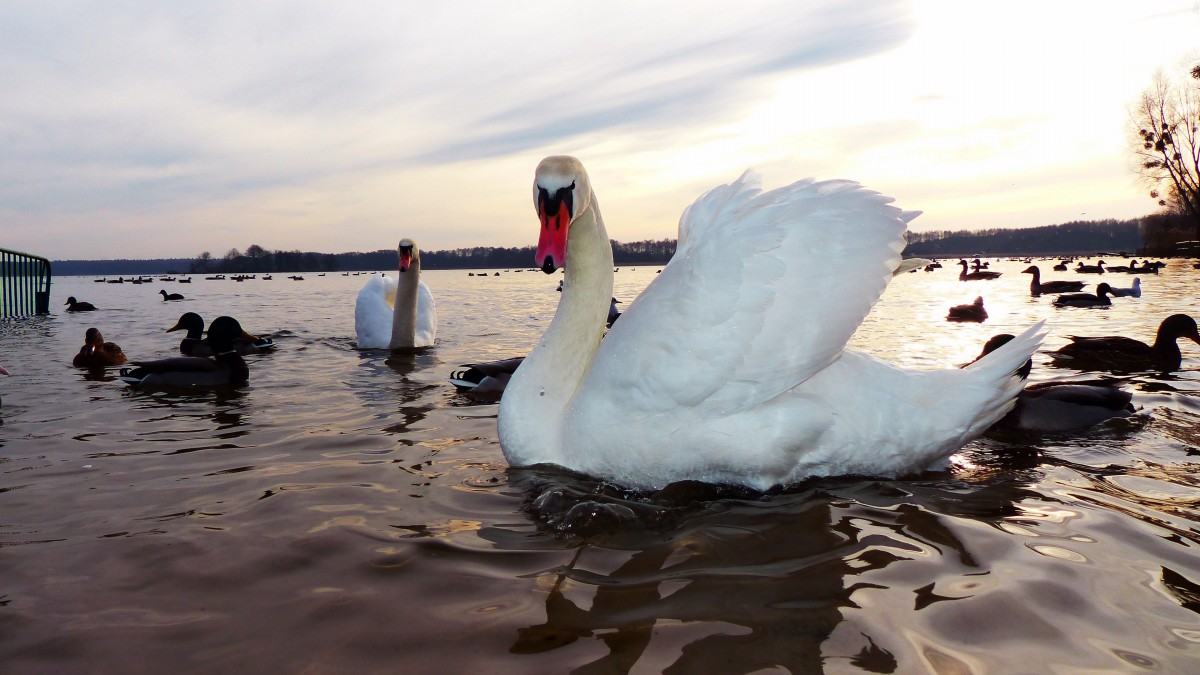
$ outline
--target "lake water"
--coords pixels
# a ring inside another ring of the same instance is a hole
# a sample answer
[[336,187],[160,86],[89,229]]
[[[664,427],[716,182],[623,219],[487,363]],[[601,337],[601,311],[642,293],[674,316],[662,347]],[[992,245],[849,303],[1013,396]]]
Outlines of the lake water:
[[[507,468],[496,438],[496,404],[475,404],[458,395],[444,378],[461,363],[524,354],[549,322],[558,299],[555,276],[527,271],[480,277],[461,271],[425,271],[441,315],[438,346],[413,358],[354,349],[354,297],[368,277],[306,274],[304,282],[286,279],[114,285],[76,276],[54,280],[51,316],[0,321],[0,362],[14,374],[0,381],[0,671],[15,673],[604,673],[889,672],[992,673],[1198,672],[1200,657],[1200,347],[1185,341],[1182,371],[1128,379],[1140,415],[1076,434],[977,440],[955,456],[952,469],[899,480],[823,479],[763,495],[682,486],[657,495],[635,495],[564,471]],[[1005,276],[991,282],[959,282],[957,266],[899,276],[851,343],[855,347],[910,367],[946,367],[970,361],[987,337],[1049,319],[1048,349],[1063,345],[1067,334],[1124,334],[1151,341],[1159,320],[1174,312],[1200,314],[1200,272],[1177,260],[1157,276],[1143,276],[1144,297],[1116,300],[1110,310],[1054,309],[1050,297],[1030,298],[1022,263],[992,261]],[[180,334],[163,334],[184,311],[239,317],[246,330],[275,338],[277,353],[250,357],[251,383],[233,391],[188,394],[144,392],[69,365],[92,325],[136,359],[172,356]],[[982,294],[992,318],[982,325],[946,323],[946,309]],[[620,269],[615,295],[628,303],[656,274],[653,267]],[[1033,380],[1077,377],[1037,357]],[[69,315],[61,307],[70,294],[100,307],[97,312]],[[1046,279],[1082,277],[1041,264]],[[162,302],[162,288],[188,296],[182,302]],[[1125,274],[1103,280],[1129,286]]]

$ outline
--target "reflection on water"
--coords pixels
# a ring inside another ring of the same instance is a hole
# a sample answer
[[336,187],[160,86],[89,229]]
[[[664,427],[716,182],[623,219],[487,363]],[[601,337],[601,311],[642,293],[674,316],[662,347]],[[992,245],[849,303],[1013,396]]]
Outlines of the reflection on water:
[[[444,378],[461,363],[524,355],[553,315],[557,277],[528,272],[484,277],[437,271],[424,273],[439,302],[438,347],[409,354],[354,350],[353,302],[366,277],[308,276],[304,282],[195,282],[186,301],[163,307],[157,286],[91,284],[89,279],[58,279],[53,290],[107,308],[93,313],[0,321],[0,362],[14,373],[0,382],[0,660],[14,672],[346,672],[854,672],[1190,672],[1200,655],[1200,477],[1200,349],[1187,343],[1181,372],[1121,377],[1140,412],[1079,434],[997,434],[968,445],[947,471],[890,481],[853,477],[812,481],[763,494],[684,482],[646,495],[550,467],[508,469],[496,443],[495,406],[460,397]],[[1051,350],[1072,335],[1120,334],[1150,341],[1161,317],[1193,308],[1200,293],[1200,273],[1178,264],[1145,281],[1143,298],[1118,300],[1107,310],[1054,309],[1050,297],[1030,298],[1022,263],[992,261],[1003,277],[989,282],[959,282],[956,269],[898,276],[852,344],[908,367],[946,367],[972,360],[987,337],[1048,319]],[[135,391],[112,377],[69,367],[85,330],[95,324],[133,359],[169,356],[179,342],[163,332],[185,310],[213,317],[226,313],[280,344],[277,353],[250,356],[251,383],[238,389],[196,393]],[[616,276],[615,295],[627,306],[658,268],[624,268]],[[945,309],[983,295],[990,317],[984,324],[948,324]],[[1038,354],[1035,380],[1085,380],[1098,375],[1059,370]]]

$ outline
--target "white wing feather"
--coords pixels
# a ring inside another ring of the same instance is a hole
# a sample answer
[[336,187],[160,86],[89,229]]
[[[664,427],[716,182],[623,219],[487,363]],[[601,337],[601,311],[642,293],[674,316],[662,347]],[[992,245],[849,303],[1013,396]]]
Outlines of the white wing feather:
[[393,278],[382,276],[372,276],[358,294],[355,307],[355,325],[358,349],[385,349],[389,347],[391,336],[393,318],[392,309],[396,293],[397,281]]
[[916,215],[889,205],[892,200],[849,181],[802,181],[762,194],[757,176],[747,171],[737,182],[710,190],[685,211],[681,219],[678,251],[662,272],[630,306],[605,339],[579,392],[615,392],[622,396],[635,395],[646,412],[691,407],[716,415],[757,405],[790,389],[832,363],[885,289],[900,258],[907,221]]

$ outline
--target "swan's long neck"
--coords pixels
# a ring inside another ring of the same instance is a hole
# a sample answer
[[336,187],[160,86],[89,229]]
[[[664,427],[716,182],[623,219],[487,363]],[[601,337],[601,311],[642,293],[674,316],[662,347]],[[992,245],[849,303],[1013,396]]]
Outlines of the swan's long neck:
[[590,206],[573,220],[569,231],[561,299],[553,319],[543,336],[516,372],[505,389],[499,415],[500,440],[506,455],[522,464],[551,461],[558,451],[563,414],[588,369],[603,336],[613,288],[613,261],[611,245],[594,197],[590,195]]
[[389,345],[389,349],[410,349],[415,348],[415,337],[418,306],[418,295],[420,280],[420,263],[419,256],[414,255],[407,271],[399,271],[396,295],[393,307],[393,318],[392,333]]

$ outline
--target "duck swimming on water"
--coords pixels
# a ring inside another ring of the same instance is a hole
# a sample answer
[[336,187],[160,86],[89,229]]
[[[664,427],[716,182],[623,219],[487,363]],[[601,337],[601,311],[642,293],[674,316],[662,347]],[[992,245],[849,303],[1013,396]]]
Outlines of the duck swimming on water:
[[[186,356],[205,357],[212,357],[214,353],[209,343],[203,339],[204,325],[204,320],[199,314],[192,312],[182,314],[174,326],[164,332],[172,332],[185,329],[186,335],[180,343],[179,348],[180,353]],[[250,335],[251,340],[239,337],[234,340],[234,348],[239,354],[246,355],[268,352],[275,349],[276,345],[271,338],[262,338]]]
[[1038,296],[1042,294],[1077,292],[1082,290],[1086,283],[1081,281],[1061,281],[1057,280],[1051,281],[1041,282],[1039,266],[1032,265],[1021,272],[1033,275],[1030,287],[1030,292],[1031,296]]
[[1112,291],[1108,283],[1099,283],[1096,294],[1079,293],[1059,295],[1052,303],[1057,307],[1106,307],[1112,304],[1108,294]]
[[[1132,395],[1116,386],[1062,382],[1043,382],[1028,385],[1021,391],[1013,408],[999,421],[992,426],[991,430],[1012,429],[1040,432],[1057,432],[1086,428],[1115,417],[1126,417],[1136,412],[1131,403]],[[999,334],[988,340],[977,360],[1013,339],[1011,334]],[[1022,372],[1027,376],[1032,368],[1032,359],[1023,367]]]
[[165,290],[160,290],[159,292],[163,297],[163,301],[176,301],[185,299],[183,295],[178,293],[169,293]]
[[1171,372],[1179,369],[1182,362],[1182,354],[1176,341],[1181,338],[1187,338],[1200,345],[1200,333],[1193,318],[1184,314],[1176,314],[1168,317],[1161,322],[1152,345],[1125,336],[1084,337],[1068,336],[1072,342],[1051,353],[1055,365],[1087,370],[1111,370],[1127,372],[1147,370],[1156,370],[1160,372]]
[[133,387],[175,389],[207,388],[237,385],[248,382],[249,372],[247,364],[234,348],[234,341],[238,339],[253,340],[254,336],[245,333],[237,320],[225,315],[213,320],[206,339],[216,358],[176,357],[152,361],[134,361],[131,366],[121,369],[121,379]]
[[67,300],[65,304],[67,307],[66,311],[70,312],[89,311],[95,311],[96,307],[92,303],[86,302],[78,302],[75,297],[71,296]]
[[959,279],[963,281],[978,280],[989,280],[999,278],[1002,273],[978,269],[972,272],[968,272],[968,262],[964,259],[960,259],[959,263],[962,267],[962,271],[960,272]]
[[91,327],[85,332],[85,343],[73,359],[73,365],[77,367],[96,368],[125,364],[127,359],[119,345],[104,340],[103,336],[97,328]]
[[[1009,411],[1025,380],[1015,374],[1042,340],[1042,323],[966,369],[905,370],[845,347],[888,284],[904,247],[906,223],[918,214],[888,205],[892,200],[849,181],[802,181],[764,193],[752,172],[697,199],[680,219],[677,251],[667,266],[628,307],[605,337],[605,320],[613,293],[612,248],[588,174],[577,158],[556,156],[544,159],[536,169],[532,196],[541,227],[535,262],[549,275],[566,264],[562,298],[545,334],[513,374],[500,403],[498,425],[501,448],[511,466],[554,464],[630,487],[649,489],[684,480],[739,485],[761,490],[814,476],[852,474],[896,476],[944,465],[946,458]],[[821,262],[835,256],[845,263],[831,268]]]
[[954,306],[950,308],[946,318],[948,321],[963,322],[983,322],[988,318],[988,314],[983,304],[983,299],[981,296],[974,299],[973,303]]

